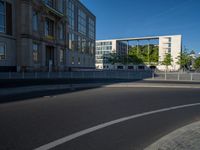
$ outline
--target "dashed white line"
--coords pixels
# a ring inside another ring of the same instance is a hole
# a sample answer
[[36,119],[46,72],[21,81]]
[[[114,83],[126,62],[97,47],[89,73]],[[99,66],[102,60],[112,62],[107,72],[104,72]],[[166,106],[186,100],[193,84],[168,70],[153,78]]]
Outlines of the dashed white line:
[[196,106],[200,106],[200,103],[192,103],[194,104],[190,104],[177,106],[166,108],[161,109],[147,112],[126,117],[125,117],[108,122],[104,123],[98,125],[75,133],[62,138],[56,140],[44,145],[37,148],[34,150],[48,150],[65,143],[82,136],[96,131],[107,127],[116,124],[130,120],[137,118],[146,116],[163,112],[179,109],[190,107]]

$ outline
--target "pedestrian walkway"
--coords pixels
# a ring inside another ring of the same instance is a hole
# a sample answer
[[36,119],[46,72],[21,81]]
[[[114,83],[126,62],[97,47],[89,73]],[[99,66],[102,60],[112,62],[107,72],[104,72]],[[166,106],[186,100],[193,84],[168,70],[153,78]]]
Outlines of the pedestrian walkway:
[[150,146],[145,149],[146,150],[199,150],[200,148],[200,121],[198,122],[196,122],[181,128],[165,136]]

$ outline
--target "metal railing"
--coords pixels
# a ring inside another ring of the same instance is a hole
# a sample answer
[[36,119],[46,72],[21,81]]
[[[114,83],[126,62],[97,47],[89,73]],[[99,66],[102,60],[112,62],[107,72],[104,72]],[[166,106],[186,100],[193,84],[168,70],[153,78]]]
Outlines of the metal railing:
[[161,72],[157,73],[149,71],[116,71],[112,70],[114,71],[84,71],[64,72],[19,72],[21,73],[13,72],[8,72],[0,73],[0,79],[121,79],[140,80],[144,79],[157,80],[166,80],[185,81],[200,81],[200,73],[188,73],[168,72]]
[[182,73],[176,72],[168,72],[170,73],[166,72],[164,73],[154,73],[154,76],[153,74],[152,79],[159,80],[168,80],[183,81],[200,81],[200,73],[195,73],[191,72],[190,74],[190,72],[188,73],[180,72]]
[[58,78],[63,79],[139,79],[152,78],[152,73],[148,71],[138,72],[140,71],[135,72],[131,71],[76,71],[72,72],[19,72],[21,73],[14,72],[10,72],[0,73],[0,79],[60,79]]

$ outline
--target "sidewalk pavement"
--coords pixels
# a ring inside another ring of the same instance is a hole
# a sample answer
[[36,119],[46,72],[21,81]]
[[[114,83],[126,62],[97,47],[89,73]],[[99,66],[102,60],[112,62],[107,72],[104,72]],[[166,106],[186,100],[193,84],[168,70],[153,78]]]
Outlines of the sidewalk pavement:
[[196,122],[181,128],[176,130],[173,132],[165,136],[156,142],[145,149],[146,150],[200,150],[200,121],[199,121],[197,122]]
[[33,92],[49,91],[60,90],[69,90],[82,89],[103,87],[112,88],[189,88],[200,89],[200,84],[187,84],[161,83],[143,83],[135,82],[132,82],[128,83],[92,83],[74,84],[69,84],[47,85],[29,86],[20,87],[8,88],[4,88],[0,89],[0,96],[4,96],[17,94],[21,94]]
[[0,96],[5,96],[18,94],[22,94],[32,92],[50,91],[59,90],[72,90],[79,89],[94,88],[99,87],[103,84],[64,84],[62,85],[44,85],[32,86],[18,87],[12,88],[8,88],[0,89]]

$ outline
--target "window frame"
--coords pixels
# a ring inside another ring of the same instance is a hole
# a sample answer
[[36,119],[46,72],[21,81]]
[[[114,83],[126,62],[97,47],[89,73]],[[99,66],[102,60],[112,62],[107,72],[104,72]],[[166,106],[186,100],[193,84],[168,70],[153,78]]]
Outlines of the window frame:
[[[35,10],[33,10],[33,15],[32,16],[33,18],[32,18],[32,29],[33,29],[33,31],[38,31],[39,30],[39,15],[38,15],[38,12],[35,11]],[[37,17],[34,19],[34,17]],[[33,22],[36,21],[36,23]],[[36,20],[35,20],[36,19]],[[36,26],[35,26],[36,25]],[[35,28],[36,27],[36,28]]]
[[45,20],[45,36],[47,36],[54,37],[55,35],[55,21],[47,17]]
[[0,46],[4,45],[2,46],[4,46],[4,58],[2,60],[1,58],[3,55],[0,55],[0,62],[1,61],[2,61],[6,60],[7,56],[7,47],[5,42],[0,42]]
[[7,22],[6,17],[6,2],[4,0],[0,0],[0,3],[1,1],[4,5],[4,13],[1,13],[0,11],[0,16],[4,16],[4,27],[0,25],[0,29],[1,29],[1,28],[5,30],[3,31],[0,30],[0,34],[1,33],[6,33],[6,20]]
[[[66,63],[65,62],[65,49],[64,48],[60,48],[59,51],[59,62],[62,64]],[[62,50],[62,54],[61,56],[61,52]],[[62,60],[61,58],[62,55]]]
[[[39,43],[35,42],[33,42],[32,47],[32,59],[35,64],[38,64],[39,62]],[[37,45],[37,51],[35,53],[34,45]],[[35,60],[35,56],[34,53],[38,54],[36,55],[37,59],[38,60]]]

